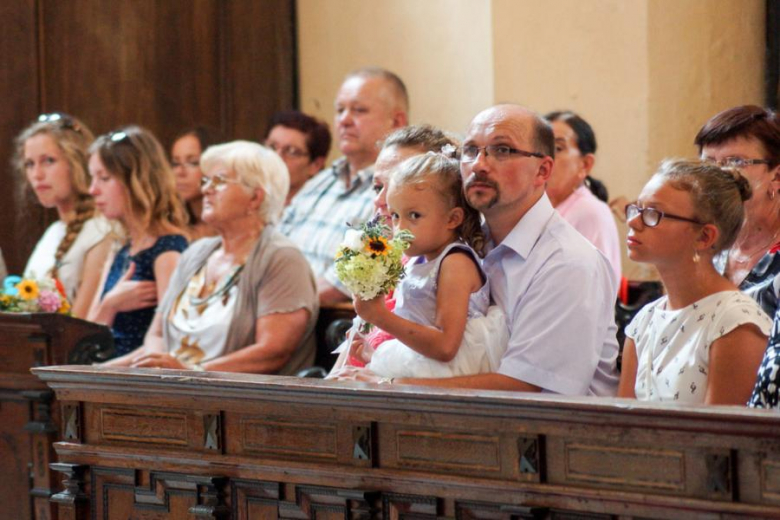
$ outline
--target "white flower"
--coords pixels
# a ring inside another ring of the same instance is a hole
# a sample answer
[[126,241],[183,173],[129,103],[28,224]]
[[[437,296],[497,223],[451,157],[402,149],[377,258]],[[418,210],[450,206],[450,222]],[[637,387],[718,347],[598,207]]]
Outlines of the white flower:
[[357,229],[350,229],[346,232],[344,240],[341,246],[349,249],[355,251],[359,251],[363,249],[363,242],[362,238],[363,232]]
[[455,153],[458,149],[453,145],[449,143],[442,147],[441,152],[445,157],[454,157]]

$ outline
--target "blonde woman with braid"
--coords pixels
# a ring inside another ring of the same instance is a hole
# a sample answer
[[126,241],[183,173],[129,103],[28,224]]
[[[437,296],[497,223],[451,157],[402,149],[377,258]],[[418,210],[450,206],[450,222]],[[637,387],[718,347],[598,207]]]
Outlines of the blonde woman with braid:
[[37,244],[27,264],[24,275],[30,277],[51,276],[60,280],[72,305],[73,316],[84,318],[100,283],[100,271],[110,248],[110,241],[107,237],[111,227],[106,220],[96,215],[93,200],[89,194],[88,157],[88,148],[94,138],[89,129],[77,119],[62,113],[43,114],[17,137],[15,161],[18,171],[26,177],[26,187],[32,190],[41,206],[57,209],[59,219],[50,226]]
[[96,206],[105,216],[118,222],[125,234],[117,250],[106,262],[99,292],[95,296],[87,319],[111,326],[115,341],[116,355],[124,355],[140,346],[154,316],[157,303],[165,292],[181,253],[188,246],[184,229],[186,221],[185,210],[176,193],[174,176],[161,145],[149,131],[137,126],[129,126],[99,137],[90,148],[89,170],[92,177],[90,192],[94,197]]

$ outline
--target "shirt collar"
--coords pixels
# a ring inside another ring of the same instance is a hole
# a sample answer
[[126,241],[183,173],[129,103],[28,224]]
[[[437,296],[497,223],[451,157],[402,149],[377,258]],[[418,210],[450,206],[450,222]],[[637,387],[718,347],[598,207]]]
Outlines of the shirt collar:
[[505,238],[497,247],[506,247],[514,251],[523,258],[526,259],[542,234],[548,222],[555,212],[546,193],[543,193],[539,200],[530,208]]
[[[341,157],[332,163],[332,174],[346,184],[346,180],[349,175],[349,165],[345,157]],[[366,182],[370,182],[373,177],[373,164],[358,171],[354,178],[352,179],[351,186],[358,186]]]

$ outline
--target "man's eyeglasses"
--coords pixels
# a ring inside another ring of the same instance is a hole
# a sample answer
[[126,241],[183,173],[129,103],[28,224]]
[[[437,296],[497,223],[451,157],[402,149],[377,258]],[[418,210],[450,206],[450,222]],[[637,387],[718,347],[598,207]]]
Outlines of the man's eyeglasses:
[[205,175],[201,177],[201,189],[206,190],[210,188],[217,189],[224,187],[228,184],[239,184],[242,182],[239,180],[226,177],[224,174],[219,173],[211,176],[210,177]]
[[282,158],[286,157],[297,158],[307,158],[311,155],[309,153],[296,147],[291,145],[285,146],[279,146],[275,144],[271,143],[266,143],[266,146],[273,150]]
[[747,159],[739,157],[727,157],[723,159],[719,160],[706,159],[706,163],[714,164],[722,168],[727,167],[741,169],[747,166],[762,164],[770,164],[772,161],[765,159]]
[[671,219],[688,222],[700,225],[705,224],[697,220],[663,212],[663,211],[651,207],[641,208],[635,204],[628,204],[625,208],[625,213],[627,221],[629,221],[640,215],[643,223],[649,227],[656,227],[664,217]]
[[513,156],[545,158],[544,154],[516,149],[507,145],[490,145],[483,147],[479,147],[475,145],[464,145],[461,150],[460,161],[464,163],[474,162],[483,150],[487,158],[489,156],[500,162],[505,161]]
[[52,113],[42,114],[38,116],[37,121],[41,123],[45,123],[56,124],[60,126],[60,128],[72,130],[81,134],[81,127],[75,122],[73,118],[66,114],[59,112],[54,112]]

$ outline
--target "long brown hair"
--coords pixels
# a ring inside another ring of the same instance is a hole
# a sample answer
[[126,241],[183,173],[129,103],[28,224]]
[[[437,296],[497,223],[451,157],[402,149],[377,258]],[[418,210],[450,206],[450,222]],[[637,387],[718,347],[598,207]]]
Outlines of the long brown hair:
[[49,274],[56,279],[61,261],[73,245],[86,222],[95,215],[94,203],[88,192],[90,181],[88,170],[88,150],[95,137],[86,125],[76,118],[64,113],[42,114],[38,120],[28,126],[16,137],[13,166],[22,180],[20,184],[28,196],[31,192],[25,170],[24,146],[29,139],[38,135],[47,135],[52,138],[62,152],[68,165],[74,200],[75,217],[67,223],[65,235],[56,249],[54,266]]
[[130,210],[141,227],[158,236],[176,230],[182,230],[188,220],[183,205],[176,193],[174,175],[161,145],[151,132],[139,126],[131,125],[98,137],[89,149],[90,154],[97,154],[107,171],[118,178],[125,187]]

